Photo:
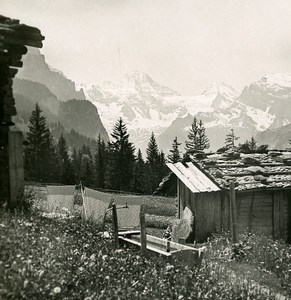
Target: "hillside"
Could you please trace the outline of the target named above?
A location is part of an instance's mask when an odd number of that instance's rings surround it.
[[[75,83],[69,79],[65,77],[63,73],[52,68],[46,63],[44,55],[40,53],[39,49],[29,48],[28,52],[23,58],[23,68],[20,69],[16,77],[20,79],[26,79],[32,81],[41,83],[45,85],[59,100],[64,101],[71,99],[75,99],[82,100],[86,98],[82,90],[77,91],[75,87]]]
[[[47,120],[47,124],[53,129],[58,122],[63,129],[63,133],[69,137],[68,144],[74,147],[74,144],[69,144],[72,142],[80,144],[79,140],[91,144],[90,139],[97,139],[99,134],[104,141],[108,141],[108,135],[101,121],[96,107],[90,102],[86,100],[70,100],[65,102],[61,101],[43,84],[22,79],[14,79],[13,85],[17,111],[17,115],[14,117],[14,121],[17,127],[26,133],[28,130],[29,117],[37,102],[39,104]],[[72,135],[72,131],[76,133]]]

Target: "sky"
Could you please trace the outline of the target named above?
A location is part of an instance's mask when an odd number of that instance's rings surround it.
[[[291,73],[291,0],[113,0],[0,0],[0,14],[18,19],[25,24],[38,27],[46,38],[41,51],[45,56],[49,65],[62,71],[69,78],[78,83],[88,84],[93,83],[98,84],[106,80],[116,81],[125,74],[135,70],[146,72],[155,80],[185,95],[195,95],[201,93],[213,82],[224,82],[231,85],[239,92],[245,86],[267,74],[278,73]]]

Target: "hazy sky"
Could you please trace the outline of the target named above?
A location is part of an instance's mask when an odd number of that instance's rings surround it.
[[[154,79],[184,94],[196,94],[201,92],[213,81],[222,81],[232,85],[239,90],[251,82],[259,79],[265,74],[278,72],[291,73],[291,0],[285,0],[127,0],[0,0],[0,13],[9,17],[17,18],[27,25],[37,26],[46,37],[42,51],[45,55],[48,63],[64,72],[71,79],[79,83],[98,83],[104,80],[116,80],[122,75],[133,70],[139,70],[147,73]]]

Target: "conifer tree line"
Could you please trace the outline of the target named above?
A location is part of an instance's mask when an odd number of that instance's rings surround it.
[[[83,185],[94,188],[151,194],[156,190],[162,180],[170,172],[165,162],[174,163],[189,159],[188,153],[205,151],[210,145],[203,122],[194,117],[188,134],[188,138],[185,142],[185,154],[180,151],[181,144],[175,136],[168,156],[159,150],[155,135],[151,134],[146,151],[146,155],[144,159],[140,149],[136,149],[129,136],[126,125],[121,118],[115,122],[111,135],[111,142],[105,143],[99,135],[95,151],[92,153],[89,146],[84,145],[80,148],[69,148],[62,133],[58,140],[54,139],[38,104],[37,103],[29,119],[29,130],[25,150],[25,177],[27,181],[33,181],[49,183],[77,184],[81,181]],[[254,138],[236,146],[235,142],[238,138],[235,134],[233,129],[226,135],[224,150],[236,148],[240,152],[247,153],[257,151],[263,151],[267,149],[266,145],[258,146]]]
[[[49,183],[78,184],[81,180],[83,185],[103,189],[116,190],[141,193],[150,194],[156,189],[163,178],[169,172],[166,166],[166,158],[164,153],[159,150],[154,133],[151,135],[146,152],[146,159],[143,158],[141,150],[135,148],[129,137],[126,126],[121,117],[115,124],[111,136],[111,142],[105,143],[99,136],[95,153],[92,153],[88,146],[83,145],[81,149],[69,149],[66,141],[62,133],[58,140],[54,140],[40,108],[37,103],[29,119],[29,131],[26,138],[25,157],[25,177],[27,181],[33,181]]]

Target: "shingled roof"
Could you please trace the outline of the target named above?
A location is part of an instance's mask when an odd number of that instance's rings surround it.
[[[229,151],[228,152],[219,154],[217,153],[205,155],[202,159],[199,159],[194,155],[190,157],[193,163],[210,178],[222,189],[228,188],[231,180],[235,182],[236,188],[238,190],[269,189],[274,189],[283,188],[281,189],[291,188],[291,152],[273,151],[269,151],[266,153],[259,153],[245,154]]]

